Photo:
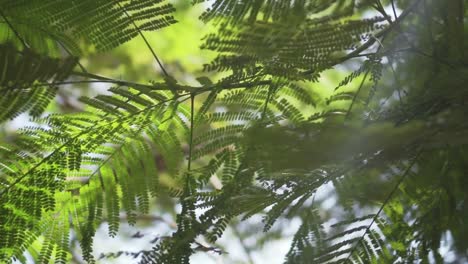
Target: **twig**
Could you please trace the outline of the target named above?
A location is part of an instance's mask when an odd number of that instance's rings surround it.
[[[376,0],[377,7],[375,7],[376,10],[384,16],[387,21],[391,24],[393,24],[393,22],[391,18],[386,12],[380,0]],[[396,16],[395,17],[396,19]]]
[[[133,25],[138,32],[140,36],[141,36],[145,43],[148,48],[157,62],[163,73],[166,77],[169,77],[169,75],[166,71],[158,57],[153,49],[140,29],[137,25],[134,20],[121,4],[118,1],[117,3],[119,6],[123,11],[127,17],[131,20]]]
[[[359,87],[354,96],[349,107],[345,117],[346,120],[350,117],[351,111],[354,105],[358,95],[360,92],[370,71],[370,70],[371,69],[367,70],[361,82]]]
[[[395,80],[397,93],[399,101],[400,101],[400,105],[404,104],[403,103],[401,94],[401,90],[400,89],[402,85],[401,84],[395,70],[393,66],[393,57],[389,56],[389,64]],[[403,107],[402,108],[403,110]]]
[[[272,88],[271,85],[268,89],[268,92],[267,97],[264,104],[264,108],[262,113],[261,118],[263,120],[265,119],[266,113],[268,109],[268,105],[271,97],[272,92]]]
[[[190,126],[189,145],[189,150],[188,161],[187,170],[190,171],[191,169],[192,152],[193,146],[193,137],[194,119],[194,103],[195,95],[193,94],[190,95],[191,103],[191,109]]]
[[[237,237],[244,252],[247,257],[248,261],[249,264],[254,264],[254,261],[251,255],[251,249],[247,246],[242,238],[240,233],[237,229],[237,228],[234,224],[230,224],[231,227],[235,236]]]
[[[66,52],[67,53],[70,55],[68,56],[75,57],[71,51],[67,48],[65,44],[61,43],[63,42],[59,40],[56,40],[60,45]],[[84,66],[80,63],[79,58],[77,58],[77,62],[76,62],[78,66],[84,73],[88,73],[88,72]]]
[[[4,19],[6,23],[14,33],[15,35],[20,41],[23,44],[24,48],[30,48],[29,46],[24,39],[16,30],[11,23],[7,18],[5,14],[0,10],[0,16]]]
[[[131,82],[122,80],[118,80],[107,77],[85,72],[73,72],[70,74],[77,76],[85,77],[110,83],[118,84],[119,85],[131,87],[142,87],[149,88],[155,90],[159,88],[150,85],[146,85],[138,83]]]
[[[344,262],[342,263],[347,263],[354,252],[358,246],[364,238],[369,231],[372,226],[375,222],[382,211],[387,204],[398,189],[401,184],[408,174],[416,162],[418,158],[421,153],[421,151],[419,151],[411,162],[406,169],[403,174],[400,178],[397,183],[388,195],[373,218],[370,224],[368,225],[363,234],[351,250],[348,256]]]
[[[209,91],[215,88],[222,90],[236,89],[241,88],[250,88],[265,85],[271,84],[271,80],[262,80],[264,81],[253,82],[228,84],[224,83],[219,83],[205,87],[201,86],[176,85],[175,90],[178,91],[185,91],[192,92],[196,94],[203,92]],[[156,90],[173,91],[175,88],[165,87],[157,87],[150,85],[141,84],[123,80],[118,80],[103,76],[90,73],[78,72],[72,72],[72,75],[84,77],[102,81],[108,83],[113,83],[119,85],[130,87],[142,87],[151,89]],[[62,83],[65,84],[69,84],[66,82]],[[63,84],[59,83],[57,84]]]
[[[392,11],[393,11],[394,17],[396,20],[397,17],[396,10],[394,2],[394,0],[391,0]]]

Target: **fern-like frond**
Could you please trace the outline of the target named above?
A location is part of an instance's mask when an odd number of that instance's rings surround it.
[[[235,26],[222,25],[218,34],[208,35],[202,48],[218,51],[221,55],[205,68],[209,70],[224,70],[229,69],[236,73],[236,68],[251,69],[261,66],[265,74],[269,74],[286,77],[292,79],[314,79],[314,76],[304,75],[304,72],[309,71],[317,73],[329,67],[333,66],[336,61],[345,51],[355,49],[363,39],[367,38],[383,26],[379,23],[384,20],[381,16],[363,20],[340,20],[323,22],[309,21],[293,30],[288,23],[257,22],[253,24],[243,24]]]
[[[17,1],[1,0],[2,11],[9,21],[11,25],[24,40],[28,44],[37,50],[37,41],[29,41],[36,37],[37,31],[47,32],[48,38],[67,46],[72,52],[76,52],[73,46],[67,45],[71,41],[63,41],[71,39],[76,43],[84,39],[95,45],[98,50],[108,50],[126,42],[137,36],[139,31],[153,31],[170,25],[176,22],[171,14],[175,11],[172,5],[162,0],[154,1],[149,0],[129,1],[83,1],[71,4],[60,0],[36,1]],[[5,25],[1,25],[7,30],[13,30]]]
[[[149,211],[149,199],[158,193],[158,180],[152,144],[148,139],[154,135],[154,143],[171,153],[167,155],[174,161],[167,161],[172,171],[178,168],[178,160],[174,154],[181,150],[177,137],[171,130],[177,120],[170,118],[171,112],[178,108],[168,103],[173,99],[157,102],[152,98],[129,88],[127,92],[105,97],[99,95],[94,106],[98,110],[69,116],[65,115],[53,115],[36,121],[44,123],[44,127],[31,127],[23,129],[23,138],[27,141],[34,139],[37,144],[42,145],[41,150],[36,156],[27,157],[30,166],[20,167],[22,163],[14,160],[3,162],[2,185],[0,192],[2,219],[2,231],[5,235],[2,246],[5,250],[0,259],[5,260],[19,256],[23,252],[7,250],[14,248],[27,248],[32,241],[21,234],[30,232],[46,239],[39,257],[45,261],[52,257],[52,250],[65,250],[52,241],[65,232],[69,233],[68,227],[49,236],[50,229],[40,229],[36,223],[48,215],[54,216],[56,210],[68,212],[73,220],[73,226],[76,230],[85,259],[92,262],[92,240],[98,224],[102,221],[105,209],[110,223],[110,235],[115,234],[118,228],[118,216],[121,209],[125,211],[130,223],[134,223],[136,212],[145,213]],[[69,191],[73,193],[69,200],[57,204],[56,195],[62,191]],[[59,261],[63,260],[63,253],[54,256]],[[115,114],[120,109],[124,109],[121,114]],[[74,180],[77,184],[71,184]]]
[[[292,246],[287,255],[286,263],[302,263],[306,262],[321,263],[374,263],[378,261],[392,262],[392,258],[383,240],[384,238],[378,227],[371,229],[368,222],[376,217],[371,215],[346,221],[338,222],[330,227],[331,232],[325,232],[322,227],[320,218],[317,212],[313,212],[305,215],[301,226],[295,235]]]
[[[283,21],[287,22],[304,20],[309,13],[319,13],[332,8],[335,6],[335,12],[337,13],[338,9],[342,9],[341,13],[348,14],[353,11],[354,1],[349,1],[348,5],[342,6],[347,1],[299,1],[283,0],[267,1],[263,0],[255,1],[248,1],[244,0],[240,1],[226,0],[217,0],[212,6],[202,14],[201,19],[205,21],[214,19],[217,20],[227,20],[231,23],[237,23],[244,20],[251,22],[258,20],[269,21]],[[205,0],[197,0],[193,3],[199,3]]]

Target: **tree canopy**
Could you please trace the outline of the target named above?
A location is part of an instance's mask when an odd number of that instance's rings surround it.
[[[461,263],[468,260],[468,150],[468,24],[465,0],[196,0],[190,1],[143,0],[0,0],[0,262],[72,263],[82,259],[90,264],[125,255],[132,257],[135,263],[189,263],[194,253],[229,255],[218,241],[230,229],[239,238],[247,254],[269,242],[289,236],[291,246],[285,255],[274,256],[288,263]],[[171,231],[153,236],[147,247],[135,252],[125,248],[98,256],[92,249],[97,230],[106,224],[109,237],[117,236],[123,222],[133,225],[166,219],[166,214],[173,218]],[[287,226],[299,223],[292,234],[287,235]],[[243,243],[250,238],[256,241],[251,246]]]

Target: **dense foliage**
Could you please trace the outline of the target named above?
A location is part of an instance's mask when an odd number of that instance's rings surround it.
[[[176,215],[176,229],[171,235],[154,238],[150,249],[137,252],[122,251],[100,256],[106,259],[126,253],[141,263],[187,263],[196,251],[223,253],[216,243],[228,227],[246,222],[259,244],[282,236],[282,228],[290,222],[301,220],[284,261],[288,263],[443,263],[447,250],[461,262],[468,254],[468,190],[467,108],[468,88],[468,46],[467,11],[462,0],[236,0],[194,1],[193,6],[161,0],[0,0],[0,121],[4,124],[22,114],[29,114],[31,122],[13,134],[2,134],[0,150],[0,261],[8,263],[32,258],[38,263],[70,263],[73,251],[70,235],[77,238],[83,259],[94,264],[93,241],[98,226],[107,221],[109,237],[117,234],[122,217],[131,224],[154,210],[154,204],[172,198],[176,204],[168,203]],[[205,7],[199,19],[212,29],[202,40],[201,49],[216,55],[203,66],[203,73],[192,73],[196,80],[180,79],[182,75],[159,59],[158,48],[145,37],[176,23],[174,5],[185,9]],[[123,77],[104,77],[83,62],[95,55],[111,50],[135,38],[141,38],[160,69],[156,75],[129,82]],[[82,95],[79,108],[63,107],[61,111],[50,108],[64,89],[80,89],[97,83],[112,84],[106,93]],[[262,216],[262,228],[248,220],[255,216]],[[337,80],[327,90],[322,83]]]

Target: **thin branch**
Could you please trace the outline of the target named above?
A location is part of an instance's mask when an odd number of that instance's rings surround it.
[[[70,75],[94,79],[94,80],[71,81],[49,82],[33,84],[31,86],[39,86],[62,85],[72,84],[87,83],[110,83],[123,86],[130,87],[138,87],[147,88],[153,90],[170,91],[174,91],[174,87],[158,87],[150,85],[123,80],[113,79],[112,78],[87,72],[79,72],[73,71]],[[221,90],[226,90],[244,88],[249,88],[271,84],[271,80],[265,80],[261,81],[255,82],[231,83],[226,83],[220,82],[210,86],[199,86],[177,85],[175,88],[176,91],[187,92],[192,92],[198,94],[208,91],[212,90],[214,88]],[[30,86],[22,86],[24,87],[9,87],[1,89],[0,88],[0,92],[11,90],[17,88],[25,88]]]
[[[84,77],[102,81],[119,85],[130,87],[142,87],[149,88],[155,90],[162,90],[164,89],[159,89],[156,87],[149,85],[141,84],[123,80],[118,80],[107,77],[94,74],[85,72],[72,72],[72,75]]]
[[[393,22],[391,18],[386,12],[380,0],[376,0],[377,7],[375,9],[384,16],[384,17],[391,25]],[[395,17],[396,19],[396,16]]]
[[[70,55],[68,56],[75,57],[71,51],[67,48],[65,44],[61,43],[63,42],[59,40],[56,40],[60,45],[66,52],[67,53]],[[77,59],[77,64],[81,70],[85,73],[89,73],[88,72],[85,67],[81,64],[78,58]]]
[[[345,119],[348,119],[351,113],[352,108],[354,105],[356,101],[358,95],[361,90],[366,79],[371,70],[372,69],[368,69],[366,72],[364,77],[359,87],[354,96],[349,108],[345,117]],[[388,35],[383,35],[382,38],[382,42],[377,38],[374,36],[370,39],[373,39],[379,43],[379,45],[375,53],[376,54],[378,54],[381,49],[385,47],[383,45],[382,43],[386,37]]]
[[[67,84],[77,84],[96,83],[115,83],[114,81],[96,80],[82,80],[80,81],[64,81],[54,82],[46,83],[48,82],[43,83],[39,83],[28,85],[23,86],[21,87],[15,86],[5,87],[1,89],[0,88],[0,92],[4,92],[11,91],[19,89],[34,88],[46,86],[69,85]]]
[[[163,73],[166,77],[169,77],[169,75],[166,71],[158,57],[146,38],[140,29],[137,25],[134,20],[121,4],[118,1],[117,3],[119,6],[123,11],[127,17],[131,20],[133,25],[140,35],[144,41],[146,45],[152,54],[154,58],[157,62]]]
[[[394,0],[391,0],[391,5],[395,20],[397,17],[396,10]]]
[[[350,117],[351,111],[357,99],[357,97],[361,90],[370,71],[370,70],[371,69],[367,70],[360,84],[360,85],[353,98],[346,114],[345,119],[348,119]]]
[[[398,189],[401,184],[407,176],[419,157],[421,153],[421,151],[419,151],[411,162],[405,170],[403,174],[400,178],[397,183],[388,195],[373,218],[370,224],[368,225],[363,234],[360,238],[355,244],[354,246],[349,253],[348,257],[346,259],[343,263],[347,263],[354,252],[357,248],[358,246],[364,238],[383,210]]]
[[[194,120],[194,103],[195,95],[193,94],[190,95],[191,105],[191,115],[190,126],[189,145],[189,150],[188,161],[187,170],[190,171],[191,169],[192,152],[193,146],[193,138]]]
[[[248,83],[241,83],[227,84],[219,83],[212,86],[208,88],[218,87],[222,90],[236,89],[241,88],[250,88],[260,86],[269,85],[271,84],[271,80],[265,80],[261,81]]]
[[[218,83],[207,87],[199,86],[177,85],[174,90],[179,91],[184,91],[193,92],[199,94],[201,90],[202,92],[209,91],[215,88],[222,90],[236,89],[241,88],[250,88],[258,86],[267,85],[271,84],[271,80],[262,80],[264,81],[241,83],[233,83],[235,84],[227,83]],[[84,77],[102,81],[105,82],[130,87],[143,87],[148,88],[154,90],[158,90],[173,91],[175,88],[166,87],[156,87],[151,85],[147,85],[123,80],[118,80],[103,76],[89,73],[77,72],[72,72],[72,75]]]
[[[10,21],[9,21],[4,13],[3,13],[0,8],[0,16],[4,19],[6,23],[12,31],[13,31],[15,35],[20,41],[24,47],[25,48],[30,48],[29,46],[24,39],[17,31],[13,26]]]
[[[266,116],[266,113],[268,109],[268,105],[271,98],[272,91],[272,87],[271,86],[268,88],[268,92],[267,97],[264,104],[264,108],[261,116],[261,119],[264,120]]]
[[[230,224],[231,227],[235,236],[237,237],[244,252],[247,257],[248,261],[249,264],[253,264],[255,263],[251,255],[251,250],[245,243],[240,233],[237,228],[234,224]]]
[[[61,40],[56,37],[51,33],[50,32],[39,27],[34,27],[35,31],[36,30],[40,31],[48,35],[59,44],[68,55],[72,57],[76,57],[66,46]],[[14,29],[11,24],[10,24],[6,18],[1,12],[1,10],[0,9],[0,14],[5,20],[5,21],[9,27],[13,30],[18,38],[22,41],[23,45],[25,45],[26,44],[24,40],[21,37]],[[78,61],[77,60],[77,64],[83,72],[88,72],[82,64]],[[19,22],[19,23],[16,24],[23,24],[28,26],[33,27],[29,24]]]
[[[412,47],[406,47],[408,48],[404,48],[395,50],[386,50],[379,53],[378,52],[379,57],[388,56],[391,54],[395,53],[406,52],[410,51],[414,48]],[[366,57],[374,56],[378,55],[374,52],[370,53],[363,53],[355,55],[353,58]]]
[[[402,86],[398,77],[396,71],[393,66],[393,58],[392,56],[388,56],[390,68],[391,68],[392,74],[393,74],[396,85],[397,88],[396,88],[398,96],[399,101],[401,106],[403,104],[401,92],[401,86]],[[403,107],[402,108],[403,110]]]
[[[426,57],[439,63],[449,67],[453,69],[457,68],[454,65],[447,61],[443,59],[426,53],[414,47],[414,48],[409,49],[408,52],[412,52],[422,56]]]

